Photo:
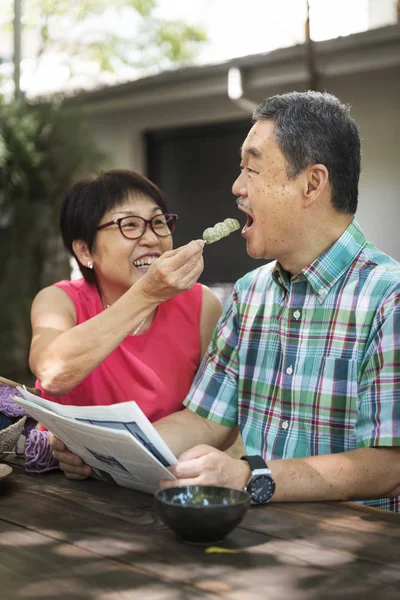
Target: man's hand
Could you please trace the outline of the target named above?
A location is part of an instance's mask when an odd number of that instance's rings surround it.
[[[68,450],[62,441],[50,433],[48,437],[48,440],[53,452],[53,456],[60,462],[60,468],[64,473],[67,478],[78,480],[85,479],[92,474],[92,468],[88,465],[86,465],[80,457]]]
[[[210,446],[203,445],[199,445],[182,454],[179,458],[179,462],[170,468],[171,472],[178,478],[175,480],[164,480],[160,482],[160,487],[165,488],[189,485],[215,485],[243,489],[251,477],[251,471],[248,462],[232,458],[225,453]]]

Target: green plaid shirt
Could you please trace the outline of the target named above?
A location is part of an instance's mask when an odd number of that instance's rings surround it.
[[[206,355],[185,402],[187,407],[205,417],[229,427],[239,424],[246,450],[250,454],[261,454],[266,460],[299,457],[349,451],[357,448],[400,445],[400,264],[367,242],[357,222],[353,221],[333,246],[298,275],[292,277],[275,261],[247,274],[236,283],[231,300],[218,323]],[[366,504],[395,511],[400,511],[400,498],[367,501]]]

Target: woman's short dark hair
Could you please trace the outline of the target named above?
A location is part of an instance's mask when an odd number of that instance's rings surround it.
[[[355,121],[350,115],[349,107],[343,104],[332,94],[309,91],[301,93],[295,92],[274,96],[265,100],[253,113],[253,122],[270,119],[273,123],[275,136],[280,149],[286,160],[288,177],[294,178],[302,171],[312,164],[323,164],[327,168],[332,191],[332,203],[339,212],[354,214],[357,208],[358,198],[358,187],[361,165],[360,139]]]
[[[67,192],[61,209],[60,220],[60,229],[65,247],[77,261],[81,272],[86,281],[91,284],[95,283],[95,275],[93,271],[80,263],[75,254],[72,245],[75,240],[82,240],[87,243],[89,249],[92,250],[98,226],[104,214],[115,207],[124,203],[129,197],[146,196],[154,201],[160,208],[162,212],[168,212],[168,205],[166,196],[155,184],[141,174],[130,170],[115,169],[103,172],[99,175],[91,175],[75,183]]]

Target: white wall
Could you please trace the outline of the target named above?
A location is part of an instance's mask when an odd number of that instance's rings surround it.
[[[381,27],[388,25],[397,23],[397,0],[368,0],[368,27],[369,29]]]
[[[211,97],[199,100],[168,102],[130,110],[126,109],[110,111],[105,113],[93,111],[90,107],[87,113],[90,125],[99,145],[108,155],[108,159],[104,165],[110,167],[132,168],[144,172],[145,168],[145,146],[144,135],[146,131],[163,128],[212,123],[246,118],[251,116],[234,105],[227,97]]]
[[[328,89],[352,106],[352,113],[358,124],[362,140],[362,173],[360,183],[359,207],[357,217],[365,232],[367,238],[396,259],[400,261],[400,75],[397,69],[340,78],[332,82]]]

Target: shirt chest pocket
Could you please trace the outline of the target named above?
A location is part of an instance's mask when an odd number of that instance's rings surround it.
[[[333,358],[330,357],[321,359],[314,359],[312,370],[312,378],[314,381],[315,393],[319,396],[330,398],[337,401],[338,408],[346,405],[346,400],[357,396],[357,362],[354,360],[348,360],[340,358]]]
[[[299,419],[305,429],[312,433],[313,440],[319,448],[326,445],[325,451],[344,451],[355,447],[354,428],[357,416],[358,387],[357,382],[357,361],[338,358],[318,358],[304,359],[303,364],[297,365],[295,378],[298,380],[294,387],[293,399]]]

